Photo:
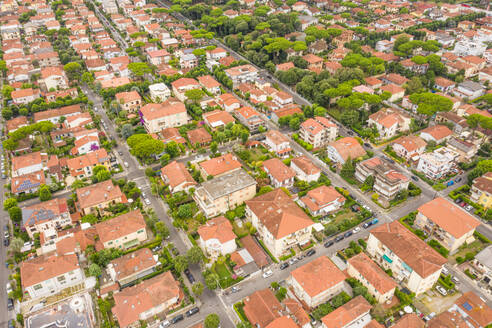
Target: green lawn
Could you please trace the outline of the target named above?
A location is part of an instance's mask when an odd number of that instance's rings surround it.
[[[215,270],[216,272],[219,276],[221,280],[224,279],[224,280],[230,277],[231,275],[231,274],[226,264],[222,263],[216,263],[215,266]]]

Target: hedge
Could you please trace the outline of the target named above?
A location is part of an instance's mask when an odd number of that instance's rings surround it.
[[[274,263],[278,263],[279,262],[273,255],[269,250],[264,244],[262,240],[258,239],[257,239],[259,243],[261,246],[269,256],[272,260]]]
[[[160,235],[156,235],[158,236],[152,241],[148,243],[144,244],[138,246],[127,250],[122,253],[122,255],[125,255],[136,251],[143,248],[152,248],[162,244],[162,238]]]
[[[244,303],[242,302],[238,302],[233,305],[233,307],[236,313],[240,319],[242,321],[246,323],[250,323],[245,314],[243,309],[244,305]]]

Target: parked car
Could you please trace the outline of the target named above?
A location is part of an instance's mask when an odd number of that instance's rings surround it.
[[[309,250],[306,254],[306,256],[311,256],[315,254],[317,252],[313,249]]]
[[[361,228],[359,227],[355,227],[352,232],[354,233],[352,234],[355,234],[359,232],[360,232]]]
[[[451,280],[456,284],[459,284],[460,282],[460,281],[456,276],[452,276]]]
[[[413,175],[411,177],[414,181],[418,181],[419,180],[418,177],[417,177]]]
[[[453,182],[455,181],[451,180],[447,182],[446,186],[448,187],[453,185],[455,183]]]
[[[11,284],[8,282],[6,285],[6,291],[7,295],[13,291]]]
[[[236,293],[240,291],[242,289],[239,287],[233,286],[231,289],[231,293]]]
[[[459,177],[455,179],[455,182],[460,182],[462,179],[462,177]]]
[[[186,316],[189,317],[199,312],[200,311],[198,307],[195,307],[191,309],[186,312]]]
[[[152,252],[154,252],[154,253],[159,251],[162,250],[162,246],[160,245],[158,245],[152,248]]]
[[[15,320],[11,319],[8,321],[8,328],[15,328],[14,321]]]
[[[447,296],[447,292],[444,288],[440,286],[436,286],[436,289],[441,295],[446,296]]]
[[[5,247],[8,247],[10,244],[10,238],[4,238],[4,239],[3,243]]]
[[[151,204],[150,200],[147,198],[146,199],[145,197],[144,202],[147,206],[150,206]]]
[[[378,223],[380,221],[376,218],[374,218],[371,222],[372,225],[374,225]]]
[[[195,278],[194,277],[188,268],[184,270],[184,272],[187,278],[192,285],[195,281]]]
[[[170,326],[171,324],[168,320],[164,320],[166,321],[161,322],[159,326],[159,328],[165,328]]]
[[[298,259],[294,257],[292,258],[288,261],[289,265],[291,265],[295,264],[298,260]]]
[[[325,242],[324,245],[325,248],[328,248],[334,244],[334,241],[332,240]]]
[[[459,204],[463,201],[462,200],[461,198],[457,198],[454,202],[456,203],[454,204]]]
[[[124,162],[124,165],[127,169],[129,167],[129,163],[128,162]]]
[[[368,143],[364,143],[364,146],[368,148],[371,148],[372,150],[372,146]]]
[[[273,274],[272,270],[266,270],[268,271],[264,271],[262,275],[264,279],[265,278],[268,278],[272,276]]]
[[[473,210],[473,206],[469,205],[468,204],[465,208],[465,210],[469,212]]]
[[[289,267],[289,263],[285,262],[281,264],[279,268],[282,270],[283,270]]]
[[[450,273],[449,272],[447,268],[443,266],[441,272],[444,276],[446,276]]]
[[[338,242],[344,239],[344,236],[342,235],[340,235],[335,238],[335,242]]]
[[[12,298],[8,298],[7,301],[7,307],[8,311],[10,311],[14,309],[14,302]]]
[[[346,238],[350,237],[353,233],[352,231],[347,231],[344,235],[345,239]]]
[[[118,151],[118,154],[121,156],[123,156],[123,152],[122,151]]]
[[[467,204],[467,203],[463,201],[459,204],[461,207],[465,207]]]
[[[170,322],[172,324],[176,324],[178,322],[183,320],[184,318],[185,317],[181,314],[171,319]]]

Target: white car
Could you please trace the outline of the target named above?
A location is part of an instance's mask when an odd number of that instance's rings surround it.
[[[444,288],[440,286],[436,286],[436,289],[441,295],[446,296],[447,296],[447,292]]]
[[[159,326],[159,328],[165,328],[170,326],[172,324],[167,320],[162,322],[161,322]]]
[[[268,278],[272,276],[273,274],[272,270],[268,270],[264,272],[263,273],[263,278]]]
[[[352,232],[354,233],[352,234],[355,234],[359,232],[360,232],[361,228],[359,227],[355,227]]]
[[[449,272],[447,268],[443,266],[442,269],[441,273],[445,276],[446,276],[450,273]]]
[[[470,212],[473,208],[471,205],[467,205],[465,208],[466,211]]]
[[[7,283],[6,286],[6,291],[7,295],[13,291],[12,287],[10,283]]]
[[[149,199],[145,198],[144,201],[145,204],[149,206],[150,204],[151,206],[151,203]]]
[[[452,280],[455,284],[459,284],[460,282],[460,281],[456,276],[452,276],[451,280],[452,278]]]
[[[145,192],[141,192],[141,196],[144,198],[146,198],[146,196]],[[139,189],[141,189],[140,186]]]
[[[124,165],[127,169],[129,166],[128,162],[124,162]]]

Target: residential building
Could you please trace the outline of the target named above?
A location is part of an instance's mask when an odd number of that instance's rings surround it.
[[[444,93],[448,93],[449,92],[456,86],[455,82],[447,79],[443,77],[436,77],[434,83],[434,88],[435,88]]]
[[[404,136],[399,138],[392,143],[392,147],[395,152],[398,156],[407,160],[407,161],[413,158],[416,158],[425,151],[426,143],[423,139],[418,136],[412,135]]]
[[[423,129],[420,133],[420,137],[426,141],[427,142],[433,141],[437,144],[439,144],[443,142],[448,140],[451,137],[453,133],[447,126],[441,125],[436,125]]]
[[[99,241],[105,249],[112,248],[121,249],[125,250],[134,247],[143,242],[147,239],[146,224],[143,216],[139,210],[135,210],[98,223],[94,226],[98,236],[99,236]]]
[[[220,83],[216,81],[213,77],[209,75],[204,75],[206,76],[199,76],[197,79],[201,86],[206,90],[211,93],[215,95],[219,95],[221,92],[221,87]]]
[[[441,197],[438,197],[422,205],[418,209],[418,213],[415,220],[414,225],[425,232],[430,236],[435,239],[448,250],[452,254],[456,252],[460,246],[473,239],[473,234],[475,230],[481,223],[476,219],[461,208],[449,201]]]
[[[211,143],[212,141],[212,137],[209,133],[204,127],[200,127],[200,128],[189,130],[186,132],[188,140],[189,140],[190,144],[194,146],[195,147],[202,147],[207,145]]]
[[[276,319],[282,316],[283,307],[269,288],[265,289],[259,290],[246,297],[243,301],[244,305],[243,309],[246,317],[251,324],[256,327],[266,327]]]
[[[258,75],[258,70],[250,64],[245,64],[247,65],[242,65],[229,68],[224,71],[228,77],[232,80],[234,88],[235,87],[242,83],[254,82]]]
[[[29,125],[26,116],[20,116],[11,119],[7,121],[6,122],[7,133],[9,133],[13,132],[22,127]]]
[[[42,171],[44,166],[41,152],[38,151],[24,155],[18,156],[12,156],[11,172],[11,176],[15,177],[36,172]]]
[[[454,305],[447,310],[457,312],[466,323],[467,327],[480,328],[489,326],[492,322],[492,310],[483,299],[471,291],[468,291],[455,301]]]
[[[238,170],[242,169],[242,166],[235,156],[229,153],[207,160],[203,161],[198,164],[201,175],[205,181],[209,176],[218,177],[232,172]]]
[[[66,198],[55,198],[50,200],[39,203],[26,207],[22,207],[22,225],[28,234],[30,238],[34,238],[34,234],[43,232],[45,236],[50,235],[56,235],[56,231],[64,228],[72,224],[72,222]]]
[[[397,286],[396,282],[363,252],[362,252],[347,260],[347,274],[356,279],[364,286],[368,289],[368,291],[379,303],[383,304],[392,300],[396,286]]]
[[[488,284],[489,286],[492,285],[492,246],[488,246],[477,254],[475,256],[472,262],[473,268],[480,280]]]
[[[68,80],[64,71],[62,67],[54,67],[45,67],[41,69],[41,79],[46,91],[53,89],[68,89]]]
[[[335,163],[342,165],[349,159],[355,160],[362,157],[366,155],[366,151],[364,149],[360,144],[356,138],[350,137],[345,137],[338,140],[329,143],[327,149],[327,154],[329,159]]]
[[[267,324],[266,328],[299,328],[299,325],[290,317],[285,315],[283,316],[278,318],[274,320],[268,325]]]
[[[116,100],[123,110],[125,110],[129,112],[133,112],[139,110],[141,106],[142,102],[142,100],[140,94],[136,91],[129,91],[127,92],[121,92],[116,94],[115,96]]]
[[[81,211],[82,215],[93,214],[102,214],[106,208],[117,203],[126,203],[127,201],[126,197],[121,191],[118,185],[115,186],[111,180],[101,182],[84,187],[76,189],[77,201],[76,206],[79,211]]]
[[[285,157],[289,155],[292,151],[290,144],[289,139],[278,130],[268,130],[265,135],[265,139],[263,142],[269,149],[275,153],[280,157]]]
[[[184,103],[177,101],[174,99],[168,99],[166,102],[158,104],[149,103],[140,108],[140,115],[144,122],[143,123],[148,133],[156,133],[166,128],[173,127],[178,127],[186,124],[190,121]]]
[[[234,123],[235,121],[234,117],[226,111],[220,110],[214,110],[212,111],[203,113],[202,115],[205,122],[210,128],[214,130],[220,127],[224,127],[230,123]]]
[[[334,327],[341,328],[352,328],[365,327],[372,319],[370,313],[372,306],[367,302],[363,296],[360,295],[355,297],[348,302],[328,314],[321,319],[322,323],[321,328],[330,328]]]
[[[71,154],[75,156],[76,155],[82,155],[100,149],[100,145],[98,136],[94,136],[88,135],[82,137],[75,140],[74,145],[74,146],[71,150]]]
[[[20,267],[20,274],[23,291],[33,299],[37,299],[54,295],[59,293],[63,290],[79,284],[84,284],[85,277],[78,261],[77,255],[73,254],[67,255],[59,255],[55,254],[50,256],[40,256],[21,262]]]
[[[321,173],[321,169],[314,164],[309,158],[303,155],[303,156],[296,157],[291,160],[290,168],[294,170],[298,179],[303,181],[310,182],[317,181],[320,177]]]
[[[294,178],[296,175],[295,171],[283,163],[280,159],[276,158],[272,158],[263,162],[263,169],[267,174],[270,179],[270,183],[276,188],[283,187],[289,188],[293,186],[294,182]]]
[[[142,248],[113,260],[108,265],[107,270],[112,280],[118,283],[122,288],[141,278],[142,278],[154,272],[159,264],[157,260],[158,255],[153,255],[151,250],[148,248]]]
[[[161,168],[161,177],[165,183],[169,185],[170,192],[175,193],[180,191],[184,191],[186,192],[197,184],[189,172],[184,164],[176,161],[174,161]]]
[[[70,172],[71,177],[78,179],[87,178],[92,176],[94,167],[99,166],[105,166],[109,171],[110,167],[110,159],[107,151],[103,148],[94,151],[74,158],[67,159],[67,166]]]
[[[404,97],[405,93],[405,89],[397,85],[393,84],[389,84],[382,86],[380,89],[381,92],[389,92],[391,95],[389,99],[387,100],[390,102],[395,102]]]
[[[43,121],[49,121],[55,124],[60,123],[60,119],[63,117],[67,118],[67,117],[80,114],[82,110],[79,104],[74,105],[66,106],[60,108],[44,111],[34,113],[33,123],[37,123]]]
[[[152,101],[159,102],[167,100],[171,95],[171,91],[170,90],[165,83],[157,83],[149,86],[149,91],[150,97]]]
[[[208,221],[203,225],[198,228],[197,232],[199,236],[199,244],[206,254],[215,259],[221,256],[225,256],[226,254],[230,254],[236,251],[237,247],[235,239],[236,237],[232,225],[228,219],[223,216],[219,216]]]
[[[121,328],[133,327],[141,321],[151,318],[163,312],[177,308],[183,299],[184,295],[180,288],[179,283],[173,276],[170,270],[166,272],[144,281],[134,286],[125,288],[113,295],[115,304],[112,310]]]
[[[306,196],[302,197],[299,201],[299,204],[303,207],[309,210],[310,214],[314,216],[326,215],[334,212],[340,209],[345,203],[345,199],[334,187],[322,185],[323,186],[318,187],[307,192]]]
[[[419,317],[416,313],[412,313],[408,314],[404,314],[393,326],[390,327],[395,328],[410,328],[408,327],[417,328],[423,328],[426,326],[424,321],[421,319]],[[429,328],[431,328],[430,325]]]
[[[286,253],[292,247],[299,245],[306,245],[311,240],[314,223],[294,201],[281,189],[277,189],[246,201],[246,215],[256,229],[267,248],[271,251],[274,256],[279,257]]]
[[[468,80],[461,83],[455,88],[454,88],[452,92],[457,96],[462,98],[466,98],[472,100],[477,98],[485,94],[485,90],[483,86],[479,83]]]
[[[11,92],[11,97],[14,104],[19,105],[26,105],[35,100],[41,97],[41,93],[39,89],[38,89],[26,88],[28,89],[15,90]]]
[[[391,223],[386,223],[372,229],[369,236],[366,249],[368,253],[375,261],[378,265],[382,266],[384,270],[392,270],[394,279],[404,285],[412,292],[419,295],[432,288],[440,276],[442,266],[448,261],[412,232],[405,227],[398,221],[394,221]]]
[[[34,193],[38,191],[41,185],[46,184],[46,179],[44,171],[39,171],[35,172],[29,173],[22,175],[16,176],[11,178],[11,190],[12,194],[18,195],[25,194],[29,194]]]
[[[236,207],[237,206],[254,197],[256,193],[256,181],[247,173],[243,170],[236,170],[232,172],[202,183],[196,190],[192,197],[207,217],[213,217]]]
[[[394,136],[399,133],[405,132],[409,130],[411,121],[411,116],[407,114],[391,108],[384,108],[375,113],[371,114],[367,122],[369,126],[373,126],[376,127],[379,133],[379,138],[384,139],[390,138]]]
[[[316,117],[308,119],[301,124],[299,132],[299,137],[306,142],[310,144],[315,148],[319,148],[323,147],[330,142],[334,141],[336,139],[338,132],[338,126],[326,118],[317,116]]]
[[[446,147],[437,149],[430,153],[425,153],[421,155],[417,166],[417,170],[425,174],[428,178],[437,180],[449,174],[451,170],[455,167],[456,163],[456,159],[460,156],[458,153]]]
[[[345,286],[345,276],[327,256],[320,256],[320,257],[292,271],[287,281],[296,296],[310,308],[314,308],[330,299],[344,290]]]
[[[257,133],[260,126],[265,126],[265,123],[258,112],[254,108],[247,106],[249,107],[243,107],[236,109],[234,113],[236,117],[240,122],[240,123],[244,125],[249,129],[250,133]]]
[[[198,89],[202,88],[200,84],[194,79],[190,78],[181,78],[171,83],[174,96],[183,102],[187,100],[186,94],[185,96],[186,91]]]
[[[488,172],[482,176],[477,178],[473,180],[473,183],[469,193],[471,193],[470,200],[482,206],[486,209],[492,208],[492,172]]]
[[[399,192],[408,188],[410,179],[406,176],[398,171],[396,167],[378,157],[374,157],[358,163],[357,162],[355,175],[356,179],[363,183],[369,176],[374,176],[374,183],[373,187],[374,191],[388,200],[393,199]]]

